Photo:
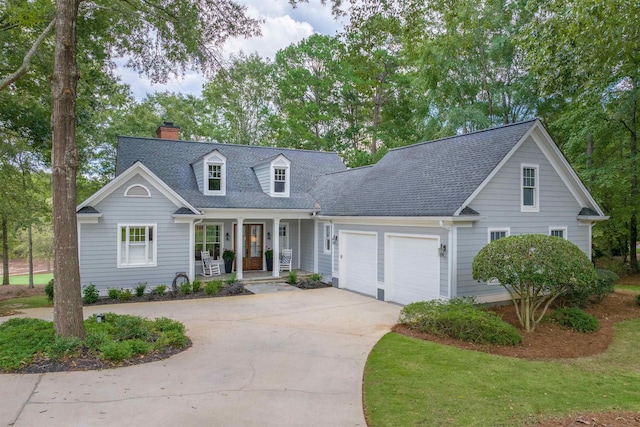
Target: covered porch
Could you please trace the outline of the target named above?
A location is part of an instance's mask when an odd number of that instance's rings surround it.
[[[283,271],[275,278],[271,271],[244,271],[242,282],[246,284],[249,283],[276,282],[286,282],[289,272],[290,271]],[[202,274],[196,275],[196,279],[205,282],[213,280],[222,280],[224,281],[230,278],[235,272],[225,274],[223,269],[220,275],[208,276],[200,275]],[[298,269],[293,269],[299,279],[309,278],[313,273],[309,271]]]

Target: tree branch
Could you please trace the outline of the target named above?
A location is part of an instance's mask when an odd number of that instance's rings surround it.
[[[42,33],[40,35],[27,53],[24,58],[21,66],[13,73],[0,80],[0,91],[4,89],[21,78],[28,71],[32,57],[36,54],[37,50],[44,40],[53,29],[54,28],[55,20],[52,20]]]

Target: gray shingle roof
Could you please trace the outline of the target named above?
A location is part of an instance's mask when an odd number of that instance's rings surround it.
[[[322,215],[339,216],[452,216],[534,124],[536,120],[523,122],[394,149],[388,153],[375,165],[327,175],[320,178],[312,192],[320,204]]]
[[[596,211],[592,209],[587,207],[583,207],[579,213],[578,215],[581,216],[601,216]]]
[[[82,214],[95,214],[100,213],[92,206],[86,206],[77,211],[77,213]]]
[[[317,203],[310,192],[317,179],[325,174],[347,169],[336,153],[286,149],[268,147],[167,140],[153,138],[119,137],[116,164],[116,175],[120,174],[137,161],[141,162],[189,203],[197,208],[299,209],[314,209]],[[214,150],[218,151],[227,158],[226,196],[205,196],[199,190],[191,163]],[[252,167],[270,158],[274,158],[280,154],[284,155],[291,161],[290,198],[271,197],[263,192]]]

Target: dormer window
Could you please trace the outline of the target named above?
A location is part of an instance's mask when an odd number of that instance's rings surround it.
[[[274,193],[286,193],[286,185],[287,169],[283,168],[276,167],[274,170]]]
[[[205,157],[204,162],[204,195],[226,195],[226,157],[217,151],[214,151]]]

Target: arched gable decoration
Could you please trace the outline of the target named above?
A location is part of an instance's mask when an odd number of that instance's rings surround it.
[[[138,184],[136,184],[129,186],[125,191],[124,196],[127,197],[151,197],[150,190],[149,192],[148,188],[142,185]]]

